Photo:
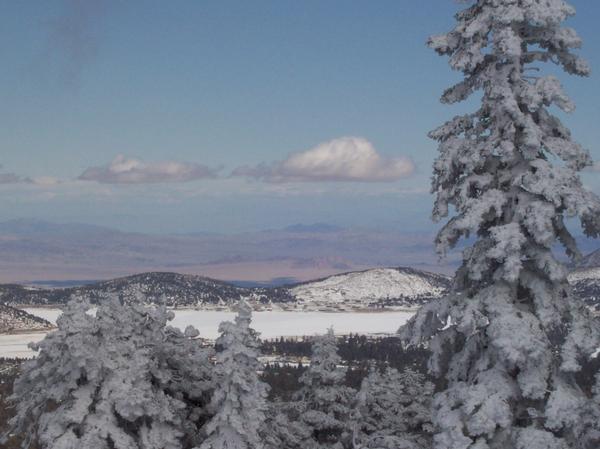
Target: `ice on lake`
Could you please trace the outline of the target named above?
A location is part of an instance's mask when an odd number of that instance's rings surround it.
[[[11,358],[26,358],[31,357],[36,354],[27,347],[30,342],[37,342],[43,339],[46,333],[38,332],[36,333],[4,334],[0,334],[0,357]]]
[[[339,312],[333,313],[313,311],[308,312],[264,311],[254,313],[252,326],[260,333],[262,338],[268,339],[283,336],[299,336],[321,334],[325,332],[329,327],[333,327],[337,334],[347,334],[351,333],[366,334],[393,334],[412,316],[414,312],[400,311],[378,312],[369,313],[363,312]],[[200,336],[210,339],[215,339],[218,335],[218,327],[221,321],[231,321],[236,317],[234,312],[182,309],[174,311],[176,316],[170,325],[183,329],[189,325],[196,327],[200,332]],[[39,341],[44,337],[44,333],[28,333],[13,335],[0,335],[0,357],[30,357],[35,354],[27,348],[27,344],[32,341]],[[37,308],[29,308],[25,311],[54,323],[61,313],[59,309]]]

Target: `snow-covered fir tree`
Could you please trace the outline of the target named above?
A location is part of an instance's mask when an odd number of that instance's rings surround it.
[[[210,405],[213,416],[203,429],[205,438],[199,449],[256,449],[264,447],[260,433],[265,420],[266,400],[268,392],[268,386],[260,380],[258,372],[260,368],[258,335],[250,326],[251,322],[252,308],[243,300],[238,306],[238,312],[235,322],[222,322],[219,327],[220,335],[216,342],[217,347],[216,362],[214,370],[215,388]]]
[[[82,301],[72,300],[57,321],[58,330],[47,335],[45,339],[31,347],[39,351],[38,357],[24,365],[22,375],[16,380],[11,401],[15,404],[16,414],[10,423],[10,432],[26,436],[22,447],[26,448],[37,442],[42,449],[180,449],[186,436],[183,429],[193,428],[197,419],[188,410],[186,399],[193,399],[196,406],[200,405],[205,389],[210,389],[208,351],[200,349],[197,342],[191,340],[194,333],[188,330],[187,335],[166,326],[173,314],[162,307],[152,308],[139,305],[123,305],[117,298],[100,304],[95,314],[89,313],[90,306]],[[184,362],[177,359],[185,353],[187,368],[196,372],[185,380],[179,377]]]
[[[449,386],[434,399],[435,449],[542,449],[591,448],[600,446],[598,404],[578,382],[577,375],[583,361],[600,346],[599,325],[573,296],[566,280],[567,271],[552,254],[553,245],[561,243],[572,258],[578,255],[576,244],[565,223],[569,217],[578,218],[586,235],[597,237],[600,227],[600,205],[597,197],[583,188],[577,173],[591,164],[589,153],[571,139],[571,133],[550,110],[553,105],[568,113],[575,108],[556,77],[542,74],[547,62],[558,65],[568,73],[586,77],[590,71],[588,64],[573,51],[582,45],[576,32],[562,23],[576,11],[563,0],[475,0],[456,15],[457,25],[448,33],[430,38],[429,45],[440,54],[449,56],[451,68],[462,72],[465,79],[443,93],[443,103],[457,103],[480,91],[482,96],[479,110],[456,117],[431,133],[431,137],[439,142],[439,156],[435,162],[432,190],[436,197],[433,216],[436,221],[453,214],[438,235],[436,244],[442,254],[464,237],[477,236],[472,246],[464,251],[453,294],[422,309],[405,330],[405,337],[414,343],[428,342],[433,352],[431,369],[446,376]]]
[[[353,446],[372,449],[429,449],[431,445],[431,402],[434,386],[425,380],[425,376],[410,369],[400,372],[396,369],[386,368],[382,371],[373,367],[367,377],[363,380],[356,405],[353,419],[354,425]]]
[[[155,353],[156,365],[151,371],[152,376],[158,380],[161,388],[168,394],[185,404],[185,408],[181,412],[181,429],[185,435],[181,440],[183,448],[190,448],[201,442],[199,438],[199,430],[207,421],[212,416],[208,407],[214,386],[213,367],[210,361],[214,353],[212,347],[203,347],[198,342],[199,331],[192,326],[188,326],[183,332],[175,327],[167,326],[160,337],[162,341],[158,342],[155,347]],[[167,317],[172,319],[172,311]]]
[[[331,327],[325,335],[318,337],[313,344],[310,367],[302,374],[300,380],[302,386],[295,396],[299,409],[298,418],[311,432],[311,440],[308,446],[331,447],[341,447],[351,439],[351,421],[352,407],[356,397],[356,391],[344,385],[345,377],[345,369],[340,368],[341,358],[337,351],[336,338]]]
[[[266,415],[266,420],[261,431],[265,449],[308,449],[315,446],[312,438],[312,429],[302,421],[301,416],[303,409],[300,402],[293,401],[274,401],[269,403]]]

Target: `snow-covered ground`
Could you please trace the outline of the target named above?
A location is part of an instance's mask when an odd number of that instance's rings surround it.
[[[35,333],[7,334],[0,334],[0,357],[13,358],[25,358],[33,356],[34,352],[30,350],[27,346],[29,342],[37,342],[44,338],[45,333],[41,332],[37,332]]]
[[[341,334],[355,333],[364,334],[386,334],[393,333],[412,316],[413,312],[390,311],[386,312],[364,313],[288,312],[280,311],[269,311],[253,313],[253,327],[260,332],[263,338],[272,338],[282,336],[296,336],[320,334],[325,332],[328,327],[333,326],[336,333]],[[218,326],[220,322],[233,319],[236,313],[220,311],[201,311],[184,309],[175,311],[175,318],[172,322],[173,326],[183,329],[188,325],[192,325],[198,328],[202,337],[213,339],[218,336]],[[27,344],[32,341],[38,341],[45,335],[42,333],[14,335],[0,335],[0,357],[30,357],[34,353],[27,348]],[[27,312],[42,317],[54,324],[61,310],[44,308],[27,308]]]
[[[379,268],[360,272],[354,272],[331,276],[325,279],[298,285],[289,291],[301,305],[313,304],[330,307],[368,306],[370,302],[388,298],[408,298],[415,300],[421,297],[437,297],[445,291],[447,280],[444,276],[421,272],[409,269]]]
[[[568,277],[570,283],[574,284],[579,281],[586,280],[593,280],[600,279],[600,267],[593,267],[591,268],[585,268],[579,269],[570,273]]]
[[[61,313],[61,309],[55,308],[23,308],[24,311],[33,315],[44,319],[55,325],[58,317]]]

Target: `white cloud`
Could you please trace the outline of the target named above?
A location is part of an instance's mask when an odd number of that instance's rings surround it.
[[[65,182],[61,180],[54,177],[48,176],[41,176],[39,177],[35,177],[30,179],[29,181],[30,183],[38,186],[47,187],[56,186]]]
[[[322,143],[311,149],[289,155],[285,160],[269,164],[264,163],[257,166],[243,166],[234,170],[231,176],[239,176],[250,177],[276,183],[293,182],[344,181],[365,182],[392,182],[409,176],[414,172],[415,167],[412,161],[405,157],[395,157],[391,158],[380,155],[369,141],[363,138],[353,137],[343,137]]]
[[[79,180],[92,181],[109,184],[134,184],[187,182],[200,179],[212,178],[216,177],[216,171],[206,166],[194,163],[168,161],[151,163],[145,163],[139,160],[118,155],[110,164],[98,167],[91,167],[85,170],[78,178]]]

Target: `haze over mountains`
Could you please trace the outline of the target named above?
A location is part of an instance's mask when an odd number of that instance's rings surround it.
[[[400,230],[396,232],[366,229],[342,228],[325,224],[295,225],[286,228],[230,235],[203,233],[180,235],[155,235],[125,232],[86,224],[59,224],[36,220],[15,220],[0,223],[0,283],[18,282],[110,279],[142,272],[165,271],[201,275],[223,280],[274,283],[304,281],[323,277],[333,274],[376,267],[405,266],[436,272],[449,273],[453,271],[458,259],[458,252],[441,263],[433,250],[431,234],[406,234]]]
[[[161,235],[124,232],[108,228],[84,224],[60,224],[37,220],[24,219],[0,222],[0,283],[34,283],[47,280],[51,286],[68,286],[73,280],[75,285],[88,281],[111,279],[146,272],[173,272],[198,275],[233,282],[242,286],[279,285],[316,279],[335,274],[381,267],[405,266],[443,274],[453,274],[461,255],[458,249],[440,262],[432,246],[433,235],[358,228],[343,228],[326,224],[298,224],[279,229],[233,234],[202,233],[174,235]],[[579,241],[584,254],[596,249],[595,242],[583,239]]]

